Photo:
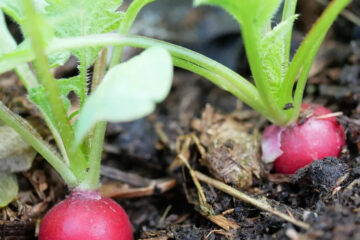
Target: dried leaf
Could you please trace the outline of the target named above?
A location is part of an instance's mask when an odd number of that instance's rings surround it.
[[[15,199],[18,193],[18,184],[16,176],[14,174],[8,173],[0,172],[0,208],[7,206],[11,201]]]
[[[0,147],[0,172],[17,172],[24,171],[29,169],[35,157],[36,153],[30,146],[29,144],[25,142],[19,134],[9,126],[4,125],[0,127],[0,140],[1,144]]]
[[[259,178],[261,172],[259,136],[256,134],[250,134],[247,128],[239,121],[231,115],[227,116],[216,113],[209,105],[204,112],[201,120],[204,124],[200,138],[202,144],[206,146],[208,150],[204,160],[205,160],[205,164],[216,178],[225,182],[233,184],[241,188],[246,188],[252,185],[254,175]]]
[[[213,216],[206,216],[208,219],[225,230],[228,231],[231,229],[238,229],[240,226],[235,222],[226,218],[222,215],[215,215]]]

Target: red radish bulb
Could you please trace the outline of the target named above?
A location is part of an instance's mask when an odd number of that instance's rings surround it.
[[[102,198],[97,191],[88,191],[74,190],[69,197],[56,205],[46,214],[40,226],[39,240],[133,240],[132,227],[127,215],[121,206],[111,199],[109,198]]]
[[[286,127],[281,127],[273,125],[267,127],[264,132],[262,141],[263,161],[267,163],[274,161],[274,165],[276,172],[287,174],[293,174],[299,169],[309,164],[314,160],[319,160],[325,157],[338,157],[342,147],[345,143],[344,130],[342,126],[338,124],[335,117],[326,117],[326,115],[333,113],[328,109],[318,105],[303,104],[300,116],[306,112],[310,116],[303,121],[299,120],[293,125]]]

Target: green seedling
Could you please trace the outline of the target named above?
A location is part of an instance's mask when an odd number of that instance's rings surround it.
[[[295,14],[297,0],[255,0],[243,1],[221,0],[195,0],[196,5],[208,4],[222,7],[234,17],[241,27],[242,36],[253,79],[255,84],[239,84],[244,80],[240,77],[232,82],[232,86],[225,85],[221,81],[221,86],[230,91],[238,90],[235,95],[255,109],[274,124],[265,129],[262,141],[263,162],[274,162],[276,171],[290,175],[300,168],[316,160],[329,156],[338,157],[344,144],[344,130],[336,121],[335,117],[328,117],[319,119],[320,115],[331,115],[331,111],[321,106],[302,105],[302,101],[306,82],[314,59],[325,36],[333,22],[341,11],[352,0],[333,0],[314,25],[301,44],[293,58],[290,59],[291,36],[294,22],[299,15]],[[283,2],[281,21],[274,26],[271,20],[280,7]],[[311,111],[312,115],[305,121],[298,121],[301,111]]]
[[[70,49],[47,54],[47,47],[62,38],[82,37],[94,34],[106,34],[117,30],[122,33],[127,33],[136,15],[142,7],[151,1],[134,1],[126,13],[117,11],[123,0],[75,1],[33,0],[1,0],[0,8],[20,26],[25,40],[18,46],[7,29],[3,12],[0,10],[0,36],[1,40],[0,55],[3,62],[9,62],[13,53],[20,54],[30,52],[34,57],[33,63],[34,73],[27,63],[18,64],[14,68],[28,92],[28,99],[38,107],[56,142],[57,150],[48,145],[24,119],[10,111],[4,104],[0,103],[0,118],[15,130],[56,169],[72,191],[71,196],[52,209],[45,218],[41,227],[39,239],[94,239],[95,235],[101,239],[132,239],[131,226],[126,214],[112,199],[101,198],[97,190],[99,186],[101,155],[107,121],[131,121],[145,116],[153,111],[157,103],[165,99],[171,88],[173,69],[171,56],[165,49],[158,46],[151,47],[135,57],[123,63],[113,60],[107,68],[107,59],[121,58],[123,48],[119,47],[111,54],[100,45],[80,46]],[[78,60],[79,75],[63,79],[55,79],[51,71],[54,67],[64,64],[72,53]],[[15,191],[9,193],[5,200],[10,199],[17,190],[16,182],[11,174],[3,184]],[[78,99],[77,110],[70,112],[71,104],[68,96],[70,92],[74,92]],[[75,231],[64,226],[78,225],[77,221],[85,223]],[[91,231],[89,225],[104,226],[96,231]],[[88,70],[94,64],[94,71],[90,79]],[[78,204],[84,207],[81,209],[77,208]],[[93,214],[97,208],[99,213]],[[54,214],[59,208],[63,209]]]

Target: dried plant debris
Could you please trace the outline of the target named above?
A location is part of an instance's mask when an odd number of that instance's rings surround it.
[[[15,199],[18,193],[19,188],[16,175],[12,174],[15,172],[19,172],[28,170],[31,166],[34,159],[37,153],[31,148],[29,144],[24,141],[21,136],[10,127],[5,125],[0,122],[0,187],[0,208],[6,206]]]
[[[3,125],[2,126],[0,122],[0,143],[1,141],[0,150],[0,172],[19,172],[24,171],[29,169],[35,157],[36,153],[30,146],[27,142],[25,142],[19,134],[9,126]]]
[[[37,165],[33,167],[35,168],[23,173],[23,175],[18,175],[18,179],[20,188],[20,191],[17,195],[15,200],[5,207],[1,209],[0,214],[0,219],[8,221],[7,226],[11,226],[9,222],[13,221],[14,223],[19,222],[24,222],[33,221],[37,218],[41,216],[48,208],[51,203],[55,203],[57,199],[64,195],[63,191],[64,187],[60,182],[52,178],[53,176],[49,177],[44,170],[39,170]]]
[[[261,167],[259,141],[259,134],[255,133],[249,133],[249,124],[244,121],[243,122],[235,115],[224,115],[215,112],[213,108],[208,105],[202,115],[201,120],[194,120],[193,125],[200,133],[200,142],[207,150],[203,159],[202,163],[207,166],[213,175],[218,179],[241,188],[247,188],[252,185],[254,176],[259,179],[262,171]]]
[[[100,192],[103,197],[124,198],[136,198],[149,196],[156,195],[163,193],[172,189],[176,186],[176,179],[158,179],[156,180],[152,180],[148,186],[144,187],[137,188],[133,188],[126,184],[123,184],[119,182],[112,182],[104,184],[100,187]]]
[[[0,208],[1,208],[7,205],[13,200],[14,200],[18,193],[18,185],[17,181],[16,176],[10,173],[8,173],[0,172]]]
[[[182,240],[193,239],[214,240],[216,239],[221,240],[238,239],[238,235],[239,235],[237,230],[227,231],[225,231],[221,229],[214,229],[210,230],[206,228],[198,228],[194,226],[188,225],[185,225],[181,226],[170,226],[168,229],[167,235],[169,240],[171,239]]]

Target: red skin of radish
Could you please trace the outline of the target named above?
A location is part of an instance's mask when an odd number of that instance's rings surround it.
[[[132,227],[127,215],[123,208],[110,198],[102,198],[97,191],[88,191],[74,190],[69,197],[56,205],[45,215],[40,227],[39,240],[124,240],[133,240]]]
[[[280,156],[277,157],[274,163],[274,167],[277,173],[291,174],[295,173],[298,169],[310,164],[314,160],[319,160],[325,157],[339,157],[342,147],[345,143],[344,130],[342,126],[338,124],[335,117],[329,117],[321,119],[317,118],[319,116],[326,115],[332,113],[329,109],[318,105],[312,105],[312,111],[313,115],[300,124],[299,119],[294,125],[283,128],[272,125],[265,129],[264,136],[275,133],[280,134]],[[311,104],[302,104],[302,112],[311,108]]]

